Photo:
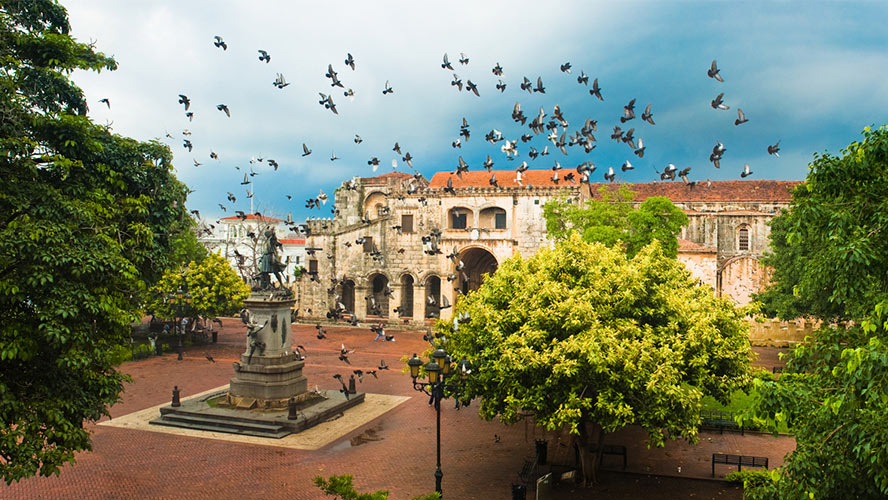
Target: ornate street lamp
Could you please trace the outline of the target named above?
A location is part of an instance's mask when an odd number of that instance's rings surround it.
[[[429,395],[435,407],[436,413],[436,426],[437,434],[435,479],[436,483],[436,490],[440,495],[442,491],[441,448],[440,403],[444,396],[444,387],[447,377],[450,373],[452,360],[443,347],[439,345],[431,356],[431,360],[424,365],[422,360],[415,354],[407,362],[413,382],[414,389]],[[429,380],[428,382],[418,381],[421,366],[424,368]],[[464,381],[470,369],[465,375],[461,375]]]

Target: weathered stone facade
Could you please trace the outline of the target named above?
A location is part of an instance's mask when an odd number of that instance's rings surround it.
[[[402,321],[417,325],[436,317],[448,318],[458,294],[478,287],[484,273],[492,273],[500,262],[518,253],[528,257],[548,242],[541,208],[550,198],[566,196],[581,200],[597,193],[600,184],[587,185],[553,180],[551,170],[529,170],[517,179],[514,171],[497,171],[498,186],[491,185],[489,172],[468,172],[459,177],[447,172],[438,172],[429,182],[424,177],[394,172],[371,178],[356,178],[344,183],[336,192],[336,218],[308,220],[306,269],[311,273],[302,279],[299,307],[304,318],[322,318],[332,309],[341,308],[363,321]],[[691,222],[682,230],[679,257],[702,282],[742,304],[767,281],[767,273],[757,261],[768,246],[768,221],[790,202],[790,191],[798,182],[770,181],[719,181],[689,187],[681,182],[633,184],[637,202],[656,195],[667,196],[688,214]],[[459,261],[465,265],[461,271],[456,268]],[[452,192],[445,189],[450,179]]]

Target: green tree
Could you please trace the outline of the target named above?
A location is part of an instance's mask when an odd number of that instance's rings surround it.
[[[116,135],[89,120],[83,93],[67,77],[75,69],[116,69],[116,61],[71,38],[66,10],[51,0],[7,1],[0,2],[0,153],[0,301],[0,474],[6,483],[37,474],[52,475],[78,451],[91,448],[84,422],[98,420],[118,398],[125,378],[109,360],[110,347],[123,344],[147,286],[159,278],[164,268],[174,265],[177,231],[188,217],[185,207],[186,189],[172,174],[170,150],[157,142],[142,143]]]
[[[224,258],[211,252],[200,262],[192,262],[179,268],[168,270],[150,291],[150,300],[147,306],[148,311],[162,318],[169,319],[177,316],[195,318],[199,317],[210,318],[233,315],[239,310],[250,293],[250,289],[242,280]]]
[[[352,475],[334,475],[327,479],[317,475],[314,479],[315,485],[322,490],[325,495],[334,497],[343,500],[387,500],[389,492],[385,490],[381,490],[374,493],[359,493],[354,487],[352,483],[353,479]],[[440,500],[441,496],[437,493],[433,493],[425,496],[412,499],[414,500]]]
[[[710,288],[699,285],[682,264],[664,254],[659,242],[653,242],[628,260],[622,247],[583,242],[576,232],[551,248],[543,248],[528,260],[518,256],[503,262],[478,290],[460,299],[454,314],[468,313],[470,319],[451,332],[452,324],[440,321],[436,329],[448,338],[447,348],[456,359],[465,356],[477,369],[465,384],[454,378],[447,389],[462,400],[481,397],[480,414],[484,419],[500,418],[504,423],[516,422],[521,411],[533,411],[536,421],[550,430],[568,428],[575,436],[586,483],[591,484],[601,456],[589,454],[589,445],[600,445],[605,434],[635,423],[649,432],[650,445],[663,446],[667,438],[696,440],[701,397],[709,394],[722,401],[749,382],[749,345],[743,313],[728,300],[714,296]]]
[[[795,189],[789,209],[772,222],[772,253],[765,261],[774,268],[772,287],[759,296],[767,308],[785,318],[803,315],[824,319],[825,325],[789,354],[785,373],[775,382],[759,382],[755,413],[775,426],[785,421],[796,435],[796,446],[775,478],[777,482],[753,489],[758,497],[789,498],[884,498],[888,493],[888,372],[888,242],[885,233],[888,223],[888,127],[874,131],[866,127],[863,141],[850,144],[841,157],[819,154],[811,164],[806,183]]]
[[[578,231],[586,242],[598,242],[611,246],[620,242],[624,245],[629,259],[653,240],[659,240],[666,255],[673,257],[677,255],[678,246],[677,237],[682,227],[688,223],[688,216],[667,198],[660,196],[650,197],[634,208],[635,193],[624,184],[615,190],[603,185],[599,191],[599,198],[591,199],[579,206],[573,199],[557,199],[549,201],[544,205],[543,210],[548,235],[557,242],[566,239],[572,231]]]

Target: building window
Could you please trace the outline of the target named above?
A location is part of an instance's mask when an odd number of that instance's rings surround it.
[[[740,228],[738,233],[739,239],[738,249],[741,251],[749,251],[749,230],[745,227]]]
[[[373,250],[373,238],[370,236],[365,236],[364,239],[363,248],[363,252],[368,253],[372,252]]]
[[[506,229],[506,214],[504,213],[496,213],[495,216],[495,229]]]
[[[402,214],[401,219],[401,233],[413,233],[413,214]]]
[[[452,218],[452,222],[451,227],[454,229],[466,229],[467,225],[467,214],[454,211],[451,214]]]
[[[318,271],[318,260],[316,259],[310,259],[309,262],[309,273],[317,273]]]

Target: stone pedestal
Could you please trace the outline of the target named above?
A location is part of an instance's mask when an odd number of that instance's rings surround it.
[[[271,292],[254,292],[244,303],[244,307],[252,313],[252,322],[258,325],[254,335],[246,337],[246,349],[239,362],[235,363],[235,375],[230,381],[228,403],[239,408],[286,408],[289,398],[295,397],[299,400],[306,397],[307,379],[301,374],[304,363],[291,349],[292,345],[290,322],[290,312],[295,300],[291,298],[282,299],[277,297]]]

